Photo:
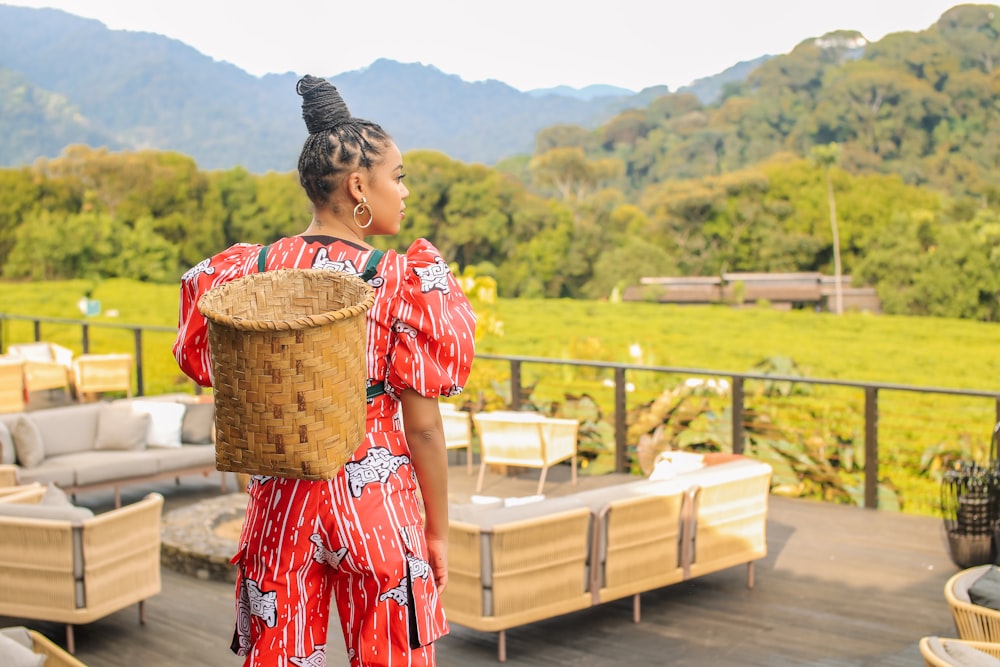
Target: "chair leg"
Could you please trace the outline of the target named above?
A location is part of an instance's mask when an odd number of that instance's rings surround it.
[[[639,592],[633,596],[633,620],[636,624],[640,623],[641,617],[641,598]]]
[[[477,483],[475,489],[477,494],[481,492],[484,480],[485,473],[486,469],[486,464],[485,460],[482,460],[481,463]]]
[[[66,624],[66,636],[67,652],[71,654],[75,654],[75,646],[73,624]]]
[[[755,584],[755,561],[748,562],[748,575],[747,586],[749,589],[753,589]]]
[[[577,455],[574,453],[571,460],[572,471],[571,474],[572,485],[577,485]]]
[[[144,600],[140,600],[138,603],[139,621],[141,625],[146,625],[145,608]]]
[[[471,442],[467,448],[467,474],[471,475],[473,472],[473,454]]]
[[[505,631],[501,630],[498,634],[498,661],[502,663],[502,662],[506,662],[507,657],[506,650],[506,638]]]
[[[542,469],[536,495],[541,495],[542,493],[547,474],[548,466],[542,468]]]

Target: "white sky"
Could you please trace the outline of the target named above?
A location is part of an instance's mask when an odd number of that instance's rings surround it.
[[[359,0],[349,3],[336,0],[293,0],[236,3],[232,0],[1,0],[10,5],[59,8],[76,15],[99,20],[110,28],[154,32],[179,40],[218,60],[229,62],[254,75],[289,72],[331,76],[365,67],[381,57],[405,63],[424,63],[469,82],[496,79],[522,90],[567,85],[578,88],[593,84],[610,84],[636,90],[664,83],[674,89],[764,54],[785,54],[801,41],[837,29],[856,29],[873,42],[892,32],[926,29],[959,0],[838,0],[820,3],[813,0],[658,0],[507,0],[486,3],[474,0]]]

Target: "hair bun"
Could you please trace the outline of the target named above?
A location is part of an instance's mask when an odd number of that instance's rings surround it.
[[[296,91],[302,98],[302,115],[309,133],[327,132],[351,119],[350,111],[336,88],[326,80],[310,75],[306,75],[299,80],[296,87]]]

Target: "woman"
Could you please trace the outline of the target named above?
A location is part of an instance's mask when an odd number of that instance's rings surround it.
[[[351,665],[434,665],[433,641],[448,631],[439,596],[447,581],[447,459],[437,398],[459,394],[468,376],[474,352],[474,313],[436,248],[421,238],[403,254],[386,251],[369,282],[375,290],[375,305],[366,313],[368,393],[366,439],[334,480],[318,482],[255,476],[248,486],[249,500],[237,555],[237,620],[232,649],[246,658],[244,665],[323,665],[331,592],[335,597]],[[332,268],[361,276],[368,262],[379,256],[365,236],[397,234],[403,219],[407,195],[400,151],[381,126],[353,117],[334,86],[324,80],[306,75],[296,85],[309,135],[299,156],[299,179],[313,205],[312,223],[299,235],[278,240],[266,249],[264,268]],[[211,287],[258,270],[260,245],[237,244],[194,267],[182,277],[180,330],[173,351],[182,370],[203,386],[212,383],[205,321],[197,309],[198,298]]]

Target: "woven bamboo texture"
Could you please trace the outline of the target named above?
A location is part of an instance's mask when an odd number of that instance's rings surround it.
[[[995,565],[982,565],[963,570],[950,577],[945,585],[944,592],[945,598],[952,612],[959,638],[964,640],[993,642],[1000,643],[1000,612],[989,608],[971,603],[968,598],[968,588],[988,569]]]
[[[13,486],[0,486],[0,503],[37,503],[44,495],[46,490],[46,486],[37,482],[29,484]]]
[[[199,301],[199,309],[207,319],[216,409],[216,462],[218,470],[314,480],[332,478],[356,450],[364,436],[366,406],[365,313],[375,303],[372,288],[359,278],[333,270],[290,269],[253,274],[228,282],[207,292]]]
[[[685,532],[682,520],[682,506],[685,498],[680,488],[667,495],[626,498],[610,502],[602,512],[592,551],[595,560],[600,559],[603,551],[603,567],[593,567],[595,580],[592,586],[596,603],[609,601],[651,590],[682,581],[684,574],[680,558],[680,539]]]
[[[919,642],[919,649],[927,667],[955,667],[969,663],[954,661],[940,655],[933,649],[930,637],[922,637]],[[949,644],[960,644],[983,652],[990,656],[1000,659],[1000,644],[987,642],[970,641],[948,638],[939,638],[943,649]]]
[[[46,656],[44,667],[87,667],[87,666],[43,635],[35,630],[28,629],[28,632],[32,639],[33,643],[32,651],[38,654]]]

